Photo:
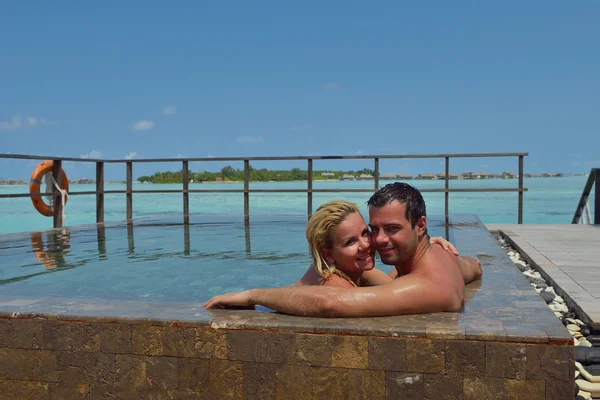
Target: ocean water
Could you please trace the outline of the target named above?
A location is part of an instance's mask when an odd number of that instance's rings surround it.
[[[524,178],[524,187],[529,189],[524,194],[524,223],[537,224],[555,224],[570,223],[587,179],[584,175],[558,178]],[[485,223],[517,223],[518,203],[518,192],[483,192],[479,193],[449,193],[449,214],[475,214]],[[0,198],[0,234],[52,229],[52,218],[41,216],[34,208],[29,198]],[[250,193],[250,216],[297,215],[306,215],[308,196],[304,193]],[[190,215],[238,216],[243,214],[243,195],[239,193],[191,193],[189,199]],[[181,215],[183,207],[182,194],[141,194],[133,194],[133,219],[153,217],[172,217]],[[95,223],[95,194],[70,197],[65,209],[66,217],[65,226],[71,226]],[[313,193],[313,210],[326,201],[334,199],[343,199],[359,203],[365,216],[368,212],[365,205],[370,193]],[[106,194],[105,199],[105,221],[123,221],[126,216],[125,194]],[[450,180],[450,188],[518,188],[518,180]],[[313,182],[313,188],[352,189],[373,187],[373,181]],[[444,193],[424,193],[428,215],[441,215],[444,211]],[[283,189],[306,188],[306,182],[251,182],[250,189]],[[243,189],[243,183],[190,183],[190,189]],[[169,189],[182,189],[182,184],[133,184],[134,190]],[[419,189],[443,188],[444,181],[431,181],[415,180],[408,182]],[[0,193],[28,193],[28,185],[16,186],[0,186]],[[71,192],[95,191],[95,184],[71,185]],[[104,190],[125,190],[125,184],[106,184]],[[389,182],[380,180],[380,186]],[[593,205],[593,195],[589,201]]]

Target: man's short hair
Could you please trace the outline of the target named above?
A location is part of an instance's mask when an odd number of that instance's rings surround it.
[[[421,216],[426,216],[426,208],[424,200],[420,192],[415,188],[408,184],[401,182],[393,182],[381,188],[370,197],[366,204],[370,207],[380,208],[394,201],[396,201],[405,206],[405,217],[411,224],[412,228],[414,228]]]

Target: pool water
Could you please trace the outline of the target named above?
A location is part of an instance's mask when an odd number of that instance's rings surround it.
[[[0,294],[6,296],[101,298],[116,300],[168,301],[178,302],[203,301],[217,294],[259,287],[274,287],[293,284],[304,274],[310,262],[305,234],[307,216],[279,216],[251,217],[247,224],[242,216],[202,216],[190,216],[190,224],[182,225],[180,216],[171,218],[138,220],[129,225],[122,223],[83,226],[28,233],[0,235]],[[445,229],[442,219],[430,218],[429,225],[430,236],[445,236]],[[377,267],[387,272],[392,268],[377,262]],[[452,227],[448,237],[452,242]]]

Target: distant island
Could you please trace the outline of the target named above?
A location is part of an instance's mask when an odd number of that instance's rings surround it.
[[[250,181],[307,181],[309,171],[296,168],[285,170],[256,169],[250,166],[249,173]],[[220,172],[196,172],[188,171],[189,183],[216,182],[244,182],[244,171],[226,165]],[[314,170],[312,176],[313,181],[340,180],[374,180],[374,170],[365,168],[357,171],[344,171]],[[183,171],[177,172],[158,172],[150,176],[141,176],[137,178],[140,183],[183,183]],[[483,172],[465,172],[461,174],[451,173],[448,179],[516,179],[519,175],[507,171],[498,174]],[[432,174],[428,173],[422,173],[415,176],[402,173],[379,173],[379,180],[445,180],[445,173]],[[541,177],[561,177],[570,175],[561,173],[543,173],[539,175],[528,173],[523,176],[528,178]]]
[[[255,169],[250,166],[250,181],[260,181],[264,182],[273,181],[307,181],[309,171],[296,168],[285,170]],[[216,172],[188,172],[189,183],[213,182],[244,182],[244,171],[227,166]],[[374,170],[365,168],[357,171],[345,171],[313,170],[312,181],[342,180],[341,181],[374,180]],[[515,179],[519,176],[508,171],[500,173],[476,172],[468,171],[461,174],[449,173],[449,179],[456,180],[499,179]],[[183,171],[168,172],[157,172],[150,176],[138,176],[137,183],[183,183]],[[445,180],[445,173],[432,174],[428,173],[422,173],[415,176],[403,173],[379,173],[379,180]],[[586,173],[575,174],[553,173],[543,173],[539,174],[525,173],[524,178],[556,178],[566,176],[586,176]],[[24,185],[29,183],[23,180],[12,180],[0,179],[0,185]],[[94,184],[95,180],[87,178],[69,180],[69,184]],[[105,181],[106,184],[125,184],[125,181]]]

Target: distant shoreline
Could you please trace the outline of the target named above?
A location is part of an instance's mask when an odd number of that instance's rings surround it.
[[[410,179],[392,178],[380,178],[379,181],[391,182],[396,181],[445,181],[445,179],[428,179],[414,178]],[[546,176],[524,177],[524,179],[532,179],[549,178],[553,179],[560,178],[578,176],[587,176],[587,173],[581,173],[579,174],[563,174],[560,176]],[[3,181],[0,181],[0,186],[28,186],[30,182],[13,180],[7,180]],[[201,181],[197,182],[189,182],[189,184],[225,184],[242,183],[245,181]],[[328,182],[351,181],[361,181],[363,182],[374,181],[374,179],[356,179],[352,180],[330,179],[322,179],[314,180],[311,182]],[[460,178],[452,178],[451,181],[462,180],[512,180],[519,179],[515,177],[511,178],[494,177],[492,178],[483,178],[477,179],[472,178],[468,179]],[[258,180],[250,180],[249,182],[258,183],[256,182],[271,183],[298,182],[309,182],[306,180],[296,180],[276,181],[272,180],[266,181]],[[135,184],[152,185],[175,184],[182,184],[182,182],[163,182],[157,183],[147,182],[143,183],[138,181],[134,181]],[[95,181],[80,182],[72,181],[69,185],[91,184],[95,184]],[[104,184],[126,184],[126,181],[104,181]],[[19,183],[3,183],[7,181],[16,181]]]

